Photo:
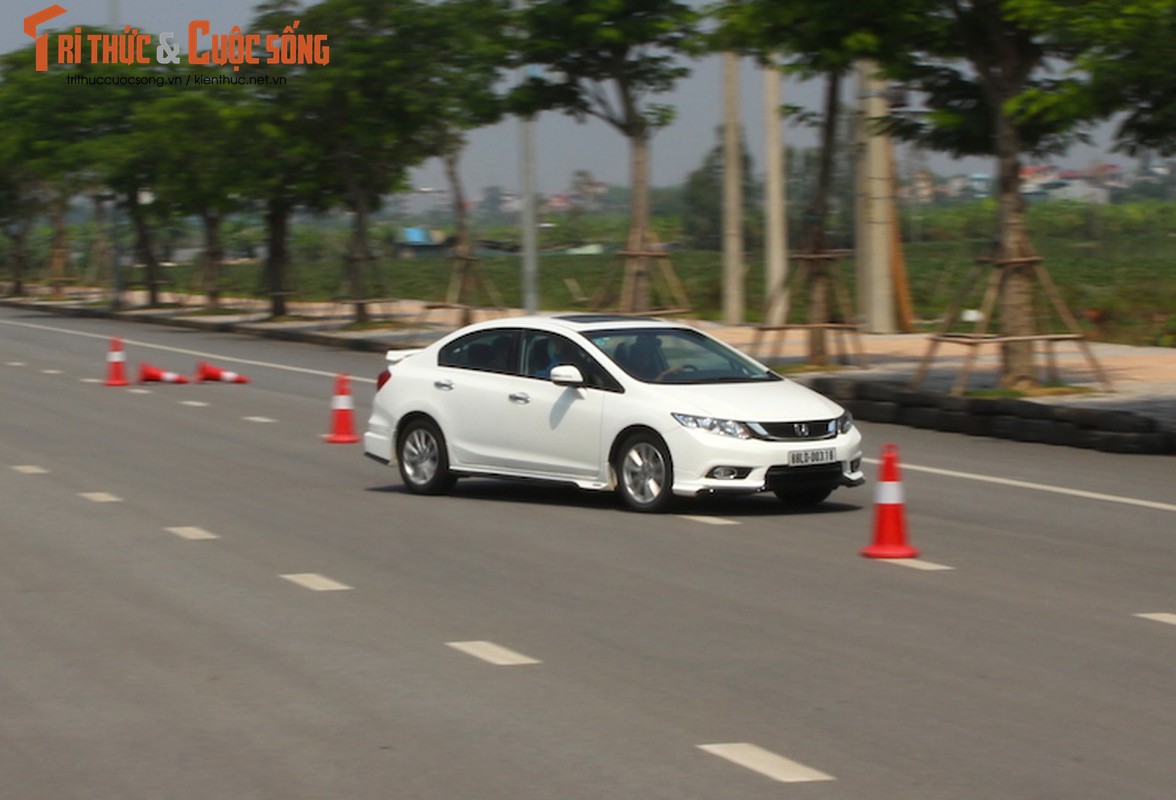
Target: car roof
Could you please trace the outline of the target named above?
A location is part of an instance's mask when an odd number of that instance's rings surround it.
[[[571,314],[541,315],[501,318],[478,323],[474,327],[480,329],[522,327],[541,330],[585,333],[593,331],[626,328],[688,329],[691,327],[680,322],[659,318],[607,313],[569,313]]]

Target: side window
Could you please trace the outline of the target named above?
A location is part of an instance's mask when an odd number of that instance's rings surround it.
[[[560,335],[540,332],[525,332],[522,337],[523,363],[523,375],[544,380],[549,379],[551,370],[556,365],[569,364],[579,368],[585,379],[588,386],[613,391],[620,391],[620,387],[592,356],[576,343]]]
[[[440,351],[438,357],[438,365],[443,366],[511,374],[516,373],[517,359],[515,346],[518,338],[516,330],[492,329],[469,334],[445,345]]]

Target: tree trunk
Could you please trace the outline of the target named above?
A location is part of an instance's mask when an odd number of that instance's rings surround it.
[[[724,86],[723,91],[724,122],[723,133],[723,204],[722,227],[723,250],[722,287],[722,311],[724,324],[742,324],[744,311],[744,250],[742,134],[739,118],[740,109],[739,92],[739,56],[731,51],[723,55]]]
[[[135,233],[135,249],[136,259],[143,265],[145,276],[145,283],[148,294],[148,307],[155,307],[159,305],[159,297],[160,271],[155,252],[151,226],[146,218],[147,208],[138,201],[138,191],[128,192],[128,206]]]
[[[205,251],[204,255],[205,265],[204,284],[207,296],[208,307],[214,309],[219,307],[220,295],[220,273],[223,260],[223,250],[220,233],[221,221],[221,215],[216,212],[206,212],[202,216],[205,232]]]
[[[354,193],[354,211],[352,239],[346,266],[350,298],[354,305],[354,323],[359,324],[367,323],[370,319],[365,301],[368,297],[366,275],[371,258],[371,254],[368,239],[368,209],[367,198],[360,189]]]
[[[103,195],[96,194],[92,197],[94,209],[94,234],[90,249],[90,266],[95,284],[102,286],[113,280],[113,253],[110,239],[108,235],[107,210]]]
[[[283,317],[288,314],[287,297],[285,282],[288,258],[287,239],[289,208],[284,200],[271,197],[267,204],[266,219],[268,236],[267,255],[264,271],[265,290],[269,293],[271,305],[271,317]]]
[[[10,292],[10,296],[19,297],[25,295],[24,280],[27,263],[27,238],[31,228],[31,218],[26,218],[21,220],[14,230],[5,232],[9,240],[8,264],[13,283]]]
[[[60,296],[64,285],[66,268],[69,260],[68,247],[68,230],[65,219],[68,199],[64,196],[58,195],[54,200],[51,213],[52,237],[49,268],[49,279],[53,295]]]
[[[1034,334],[1032,266],[1027,264],[1002,264],[1007,260],[1031,257],[1035,255],[1026,230],[1024,204],[1020,191],[1020,144],[1017,129],[1004,113],[997,112],[996,137],[998,160],[998,221],[999,241],[994,268],[1000,270],[999,304],[1000,332],[1007,336],[1022,336]],[[1020,390],[1038,385],[1033,362],[1033,341],[1018,341],[1001,343],[1000,387]]]
[[[459,170],[460,151],[459,146],[445,153],[443,158],[444,166],[452,197],[455,231],[455,254],[462,256],[470,255],[470,241],[466,200]]]
[[[467,325],[473,322],[474,318],[473,306],[475,301],[473,263],[470,259],[471,249],[465,194],[459,171],[460,150],[461,144],[456,144],[444,154],[442,159],[451,194],[455,229],[454,236],[453,255],[455,259],[456,303],[461,306],[460,319],[462,325]]]
[[[841,72],[831,71],[827,75],[821,148],[817,182],[810,210],[806,238],[806,253],[822,254],[827,248],[826,235],[829,197],[832,186],[833,166],[836,147],[839,99],[841,82]],[[819,325],[829,322],[830,282],[826,260],[813,260],[808,263],[809,277],[808,324]],[[828,362],[827,330],[823,328],[815,327],[809,329],[809,363],[822,366]]]
[[[630,152],[630,180],[631,186],[629,252],[643,254],[649,250],[649,154],[650,138],[647,130],[640,128],[629,134]],[[637,313],[649,311],[651,301],[651,283],[648,257],[644,255],[631,255],[627,257],[625,284],[630,287],[629,297],[622,297],[622,310]]]

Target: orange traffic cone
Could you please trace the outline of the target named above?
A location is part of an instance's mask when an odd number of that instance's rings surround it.
[[[353,402],[346,373],[342,373],[337,376],[335,392],[332,399],[332,433],[323,438],[328,443],[354,443],[360,440],[354,433],[353,422]]]
[[[106,357],[107,365],[107,379],[104,385],[111,386],[127,386],[128,382],[125,373],[125,351],[124,353],[121,338],[113,337],[110,341],[109,349]]]
[[[206,362],[202,361],[198,362],[196,378],[197,382],[203,382],[207,381],[235,383],[241,384],[250,383],[248,378],[235,372],[220,369]]]
[[[877,485],[873,544],[862,550],[861,555],[872,558],[916,558],[919,554],[917,550],[908,544],[904,500],[898,464],[897,447],[893,444],[885,444],[883,450],[883,457],[879,481]]]
[[[182,384],[186,384],[190,381],[184,376],[174,372],[164,371],[149,364],[141,362],[139,372],[139,382],[160,382]]]

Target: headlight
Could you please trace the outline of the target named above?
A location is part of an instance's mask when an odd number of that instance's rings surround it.
[[[671,413],[675,420],[685,427],[703,430],[722,436],[727,436],[739,439],[752,439],[752,434],[744,423],[732,420],[718,419],[702,416],[698,416],[679,413]]]
[[[853,415],[848,411],[847,411],[837,419],[836,424],[837,430],[839,434],[847,434],[853,427]]]

